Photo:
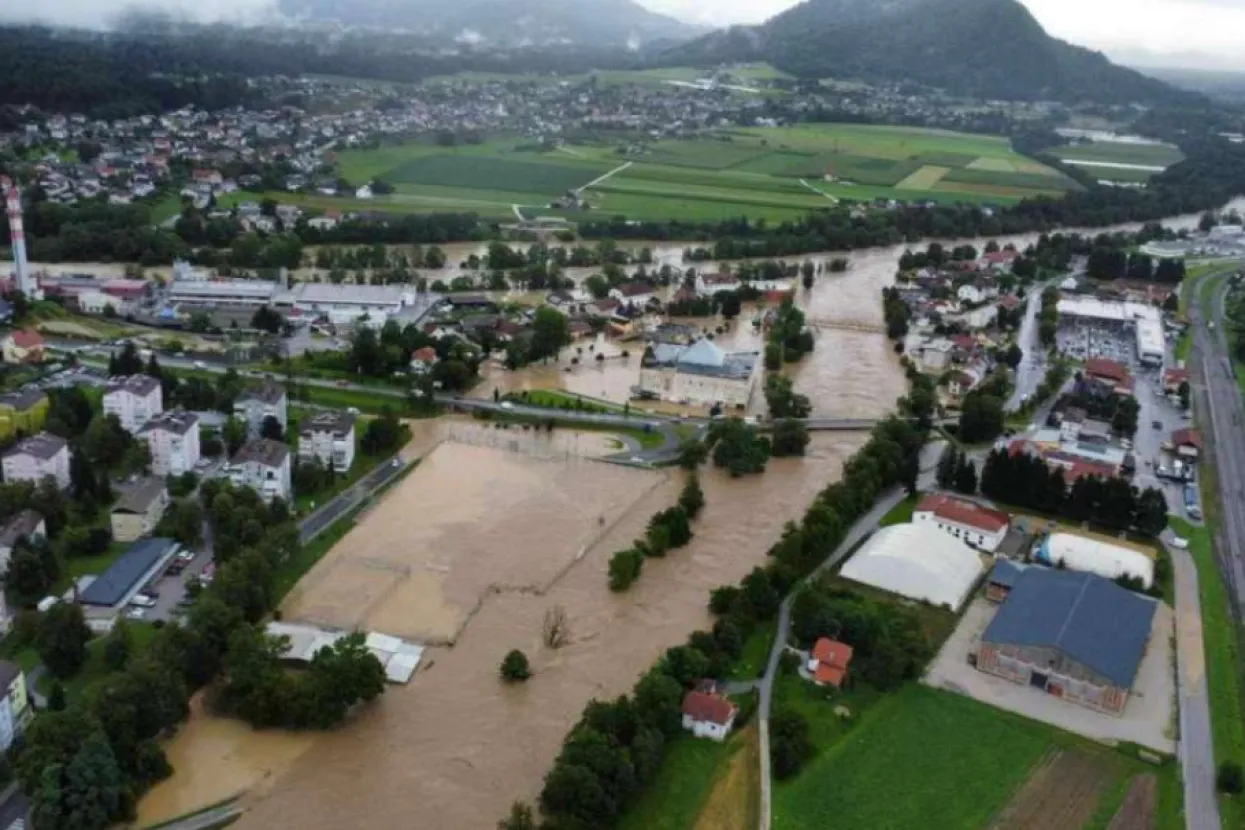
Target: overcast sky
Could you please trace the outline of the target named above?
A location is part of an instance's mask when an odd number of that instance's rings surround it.
[[[1069,41],[1104,51],[1120,62],[1245,71],[1245,0],[1021,0],[1050,33]],[[720,26],[761,21],[794,4],[795,0],[639,0],[644,6],[692,21]],[[137,4],[132,0],[57,0],[43,4],[0,0],[0,18],[35,16],[48,22],[93,26],[107,25],[120,8]],[[273,0],[140,0],[139,4],[185,14],[200,21],[224,19],[239,22],[262,18],[274,6]]]

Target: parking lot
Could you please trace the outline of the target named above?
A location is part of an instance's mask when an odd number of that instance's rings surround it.
[[[137,617],[150,622],[158,620],[169,621],[179,616],[184,610],[185,606],[180,604],[186,596],[186,586],[189,581],[200,578],[211,561],[211,557],[207,552],[186,551],[193,558],[184,558],[174,559],[161,575],[155,576],[141,592],[152,600],[152,605],[142,608],[142,617]],[[127,609],[124,614],[135,614],[132,610]],[[136,603],[132,602],[129,609],[136,607]],[[145,605],[146,600],[137,600]]]
[[[1108,715],[1051,695],[1041,690],[978,671],[968,663],[968,655],[977,651],[981,636],[994,616],[997,606],[979,597],[969,606],[955,631],[945,644],[923,678],[926,684],[969,696],[982,702],[1103,742],[1133,742],[1166,753],[1175,753],[1173,652],[1173,615],[1170,607],[1161,603],[1155,616],[1150,640],[1125,711],[1119,716]]]

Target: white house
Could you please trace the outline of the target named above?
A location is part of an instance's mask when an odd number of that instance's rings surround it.
[[[954,345],[948,338],[938,338],[924,344],[920,349],[920,367],[923,372],[930,373],[942,373],[950,364]]]
[[[248,487],[257,491],[266,502],[278,497],[288,501],[292,494],[290,452],[285,444],[267,439],[259,438],[250,441],[238,450],[226,471],[234,485]]]
[[[656,295],[652,286],[641,282],[633,282],[624,284],[610,290],[609,297],[614,299],[621,303],[635,306],[641,308],[656,300]]]
[[[160,380],[140,374],[113,378],[106,388],[103,398],[103,410],[105,414],[115,414],[126,431],[135,435],[147,421],[163,411],[162,390]]]
[[[721,293],[736,291],[740,288],[741,282],[735,277],[728,274],[722,274],[706,275],[702,273],[698,273],[695,279],[695,292],[701,296],[711,296]]]
[[[51,476],[60,488],[67,488],[70,483],[69,465],[70,455],[68,444],[63,438],[44,432],[24,439],[3,456],[2,465],[4,481],[9,484],[18,481],[40,482],[45,477]]]
[[[373,191],[371,185],[363,185],[356,190],[355,195],[357,199],[367,200],[373,198]]]
[[[159,476],[180,475],[193,469],[200,459],[199,417],[193,413],[178,409],[162,413],[150,419],[138,435],[148,444],[152,459],[151,466],[152,472]]]
[[[738,713],[738,706],[727,698],[713,692],[696,690],[686,693],[682,705],[682,725],[684,729],[692,732],[694,736],[722,742],[729,734]]]
[[[983,507],[975,503],[944,494],[932,494],[923,499],[913,513],[912,524],[932,526],[982,551],[995,552],[1006,536],[1010,523],[1009,517],[1000,511]]]
[[[340,411],[324,411],[309,417],[300,422],[298,456],[301,461],[316,459],[326,469],[330,467],[337,472],[346,472],[352,467],[355,451],[355,415]]]
[[[268,417],[274,417],[281,425],[283,433],[288,424],[288,398],[285,388],[278,383],[267,381],[260,386],[244,391],[235,401],[233,413],[247,424],[247,435],[252,438],[259,437],[263,422]]]
[[[12,744],[15,738],[33,718],[34,712],[30,705],[24,672],[18,664],[5,660],[0,660],[0,751],[7,750]]]

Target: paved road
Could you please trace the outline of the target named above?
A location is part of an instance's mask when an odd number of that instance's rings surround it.
[[[25,820],[30,808],[30,801],[19,789],[16,783],[12,783],[0,795],[0,830],[7,830],[20,820]]]
[[[1168,547],[1174,568],[1176,601],[1177,685],[1179,701],[1179,755],[1184,779],[1184,805],[1187,830],[1221,827],[1216,794],[1214,754],[1206,674],[1206,665],[1197,570],[1189,551]]]
[[[1016,342],[1024,351],[1024,358],[1015,373],[1015,387],[1011,397],[1006,404],[1005,411],[1012,412],[1018,411],[1026,398],[1034,393],[1043,380],[1047,364],[1044,357],[1046,351],[1039,342],[1037,317],[1041,306],[1041,294],[1048,285],[1054,284],[1057,280],[1052,280],[1027,287],[1025,314],[1022,319]]]
[[[788,642],[790,630],[790,612],[792,603],[803,582],[793,589],[780,604],[777,631],[770,653],[765,676],[761,679],[759,711],[761,806],[760,830],[769,830],[772,810],[772,801],[769,740],[769,720],[774,682],[780,658]],[[894,488],[883,495],[870,511],[850,528],[842,543],[804,581],[814,579],[826,570],[836,565],[867,535],[877,528],[885,514],[904,499],[905,493],[902,488]]]
[[[300,522],[300,540],[304,545],[391,480],[402,472],[409,462],[405,462],[399,455],[383,462],[361,478],[353,485],[336,496]]]

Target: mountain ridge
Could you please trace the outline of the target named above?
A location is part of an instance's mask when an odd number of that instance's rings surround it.
[[[874,0],[865,4],[854,0],[806,0],[756,27],[737,27],[712,33],[666,52],[661,59],[703,65],[744,60],[763,60],[796,76],[848,78],[888,82],[911,81],[978,98],[1081,100],[1108,102],[1175,103],[1189,101],[1190,94],[1134,70],[1115,65],[1102,54],[1050,36],[1019,0]]]
[[[502,46],[559,44],[564,43],[608,47],[638,47],[652,42],[688,40],[705,33],[706,29],[649,10],[633,0],[464,0],[452,4],[437,0],[278,0],[281,13],[293,19],[308,22],[407,30],[456,42]]]

